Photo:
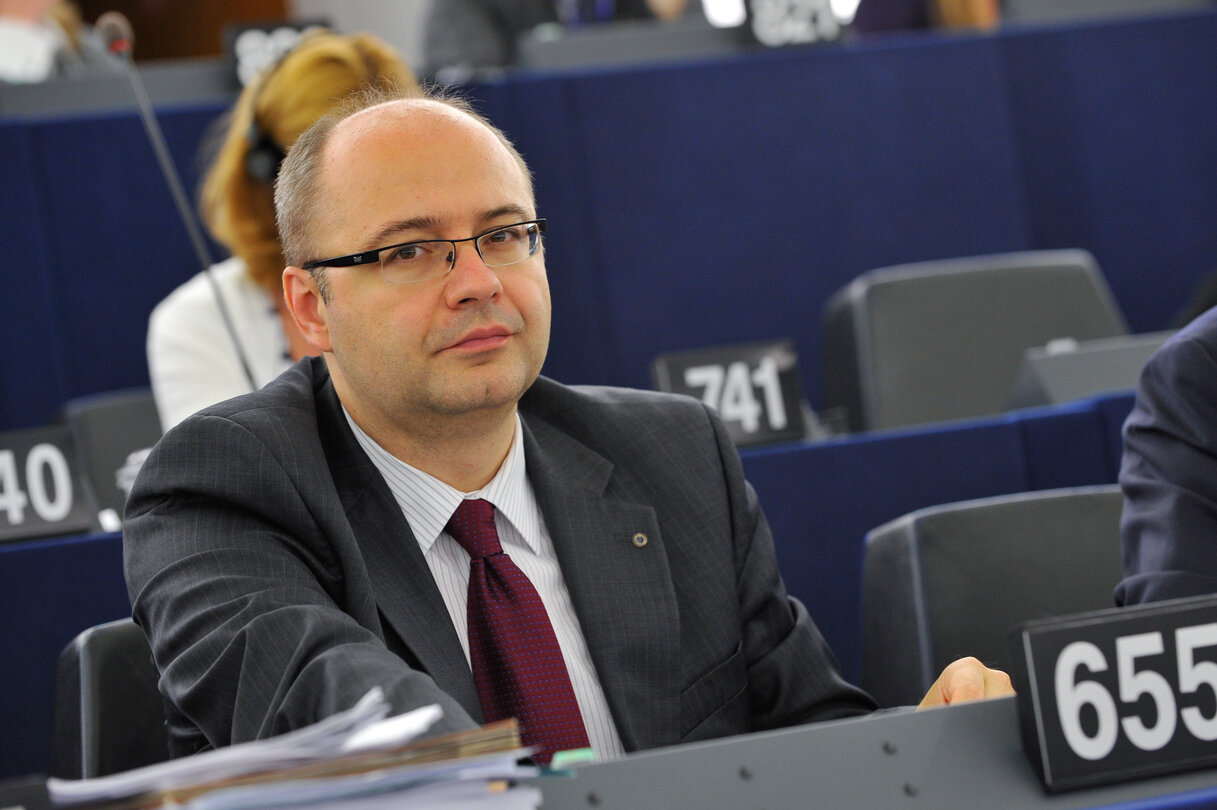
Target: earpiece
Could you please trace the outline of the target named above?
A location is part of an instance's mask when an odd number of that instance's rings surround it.
[[[245,157],[245,167],[247,175],[252,179],[269,184],[275,180],[280,166],[286,155],[284,151],[258,123],[256,112],[256,97],[254,98],[254,113],[248,136],[248,147]]]
[[[291,47],[281,53],[258,80],[258,87],[250,101],[250,128],[247,134],[247,150],[245,158],[245,167],[247,175],[253,180],[272,184],[277,176],[279,167],[286,155],[285,151],[260,124],[258,116],[259,102],[263,91],[288,56],[302,40],[298,39]]]

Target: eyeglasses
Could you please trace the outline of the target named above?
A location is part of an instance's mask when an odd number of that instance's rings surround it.
[[[540,235],[546,228],[546,220],[541,218],[499,227],[468,238],[451,240],[423,240],[407,242],[338,257],[304,263],[302,269],[311,270],[317,267],[346,267],[376,263],[380,264],[384,280],[389,283],[404,284],[425,281],[445,275],[454,267],[457,243],[472,242],[483,262],[489,267],[503,267],[521,262],[536,254],[541,244]]]

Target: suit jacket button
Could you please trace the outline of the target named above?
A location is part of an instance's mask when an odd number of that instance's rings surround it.
[[[637,548],[642,548],[646,546],[648,542],[648,538],[646,534],[640,532],[633,535],[632,542]]]

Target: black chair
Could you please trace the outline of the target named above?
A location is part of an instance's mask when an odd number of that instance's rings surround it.
[[[851,431],[873,430],[995,414],[1007,410],[1024,349],[1062,338],[1086,340],[1127,335],[1128,327],[1092,255],[1081,250],[1023,252],[918,263],[869,271],[839,291],[826,303],[823,315],[825,413],[844,412]]]
[[[158,673],[142,630],[129,618],[91,627],[76,637],[61,653],[56,672],[50,773],[61,778],[97,777],[167,760],[169,756],[169,743],[161,695],[157,689]]]
[[[1113,607],[1113,591],[1122,575],[1119,523],[1123,498],[1116,484],[1021,493],[937,506],[910,513],[867,534],[863,579],[862,685],[884,706],[917,704],[946,665],[960,656],[974,655],[988,665],[1010,671],[1009,633],[1024,621]]]
[[[70,400],[63,408],[64,417],[72,429],[87,481],[104,516],[99,518],[99,528],[109,531],[118,529],[130,484],[147,451],[158,441],[162,433],[159,418],[151,390],[145,387],[119,390],[84,396]]]

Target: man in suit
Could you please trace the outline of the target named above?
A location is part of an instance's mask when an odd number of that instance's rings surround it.
[[[1217,308],[1210,309],[1167,341],[1151,358],[1142,372],[1134,408],[1124,424],[1124,451],[1119,479],[1126,500],[1121,521],[1125,574],[1115,593],[1118,604],[1134,604],[1217,592]]]
[[[468,728],[502,712],[485,710],[499,678],[476,680],[474,573],[454,524],[469,500],[489,502],[506,557],[534,584],[559,649],[542,662],[576,698],[578,731],[602,755],[863,713],[874,708],[870,697],[841,680],[830,652],[802,606],[783,590],[769,529],[728,435],[712,413],[692,399],[618,389],[570,388],[538,376],[547,348],[551,306],[531,182],[525,162],[500,133],[459,102],[416,98],[378,103],[339,119],[325,119],[300,137],[282,167],[275,198],[286,259],[285,300],[300,330],[323,358],[303,361],[261,391],[206,409],[168,433],[151,453],[130,496],[125,527],[125,567],[135,617],[147,634],[158,665],[176,754],[282,733],[348,707],[377,685],[398,712],[437,702],[445,712],[434,733]],[[1006,676],[967,658],[949,667],[926,701],[942,703],[1011,691]],[[547,754],[561,746],[524,722],[522,738]]]

